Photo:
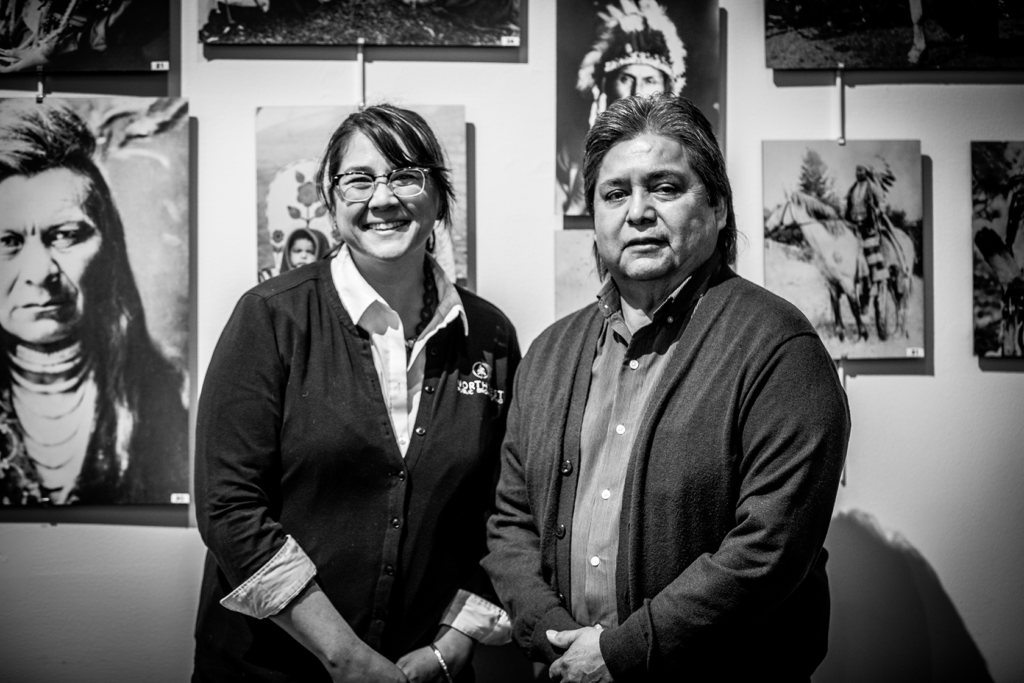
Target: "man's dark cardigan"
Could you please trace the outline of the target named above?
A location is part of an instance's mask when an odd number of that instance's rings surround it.
[[[848,404],[830,357],[807,320],[793,306],[722,267],[714,276],[682,337],[639,428],[627,474],[620,527],[616,588],[620,625],[601,634],[601,651],[615,680],[807,679],[827,651],[829,601],[823,544],[835,500],[850,431]],[[483,562],[512,617],[514,639],[533,659],[549,663],[556,658],[544,631],[579,628],[568,611],[572,515],[579,468],[580,430],[601,318],[596,303],[552,325],[533,343],[517,374],[502,459],[496,515],[488,523],[490,553]]]

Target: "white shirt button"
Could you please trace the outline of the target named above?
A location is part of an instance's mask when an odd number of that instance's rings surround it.
[[[600,560],[598,556],[594,556],[590,558],[590,564],[595,567],[596,567],[600,564]]]
[[[674,317],[672,316],[668,316],[667,321],[670,324],[674,322]]]
[[[629,367],[634,370],[635,370],[639,367],[639,363],[638,361],[634,359],[629,362]]]
[[[610,490],[606,489],[601,492],[601,498],[605,500],[609,499],[611,494]]]
[[[399,442],[401,445],[405,445],[407,442],[406,436],[405,438],[404,436],[399,438]]]
[[[618,425],[617,425],[615,429],[616,433],[620,435],[624,434],[626,430],[624,425],[620,424]]]

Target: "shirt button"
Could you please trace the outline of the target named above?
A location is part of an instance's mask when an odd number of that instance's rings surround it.
[[[594,556],[590,558],[590,564],[595,567],[596,567],[600,564],[600,560],[598,556]]]
[[[401,524],[401,522],[399,518],[394,516],[391,520],[391,526],[396,529],[400,528]]]
[[[616,426],[615,430],[617,434],[621,435],[625,433],[626,429],[624,425],[620,424]]]
[[[629,367],[634,370],[635,370],[639,367],[639,363],[638,361],[634,359],[629,362]]]
[[[434,386],[432,385],[426,385],[424,388],[424,392],[428,394],[433,394],[435,390]]]
[[[406,437],[402,436],[404,437],[400,437],[399,440],[400,445],[404,445],[408,442],[407,441]]]
[[[609,499],[611,494],[610,490],[606,489],[601,492],[601,498],[605,500]]]
[[[395,570],[393,566],[389,564],[387,565],[386,565],[384,569],[384,573],[388,576],[392,576],[395,574]]]
[[[564,538],[566,534],[566,529],[564,524],[559,524],[556,528],[555,532],[556,538],[560,539]]]
[[[414,430],[416,435],[421,436],[425,435],[426,431],[424,427],[418,427]]]
[[[673,316],[669,316],[666,321],[670,324],[674,322],[674,318]]]
[[[560,470],[563,475],[567,476],[571,474],[573,470],[573,466],[571,462],[567,460],[564,460],[561,465]]]
[[[428,350],[429,355],[432,356],[436,356],[437,354],[437,349],[431,346]]]

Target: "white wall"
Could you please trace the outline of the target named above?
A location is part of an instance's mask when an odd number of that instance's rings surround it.
[[[1024,373],[982,371],[972,353],[972,291],[969,142],[973,139],[1024,139],[1024,85],[919,85],[860,85],[847,91],[847,135],[851,138],[916,138],[932,165],[933,274],[931,375],[859,374],[847,380],[854,425],[848,464],[848,485],[839,493],[838,510],[866,510],[886,529],[900,533],[931,566],[998,681],[1024,680],[1024,594],[1022,590],[1024,489]],[[0,588],[4,597],[0,628],[0,670],[8,681],[186,680],[191,667],[193,622],[203,550],[195,529],[113,526],[8,524],[0,527]],[[528,63],[501,63],[372,61],[366,67],[369,102],[385,98],[397,103],[463,104],[476,136],[477,291],[507,311],[526,345],[554,318],[552,233],[561,223],[553,212],[554,88],[554,0],[529,0]],[[255,282],[255,108],[262,105],[353,104],[357,93],[354,61],[206,60],[197,42],[193,3],[183,2],[181,88],[198,123],[198,366],[201,379],[222,326],[238,296]],[[835,137],[837,130],[836,95],[829,87],[777,87],[764,63],[762,2],[721,0],[728,17],[727,157],[741,230],[748,234],[737,269],[755,282],[762,282],[761,140]]]

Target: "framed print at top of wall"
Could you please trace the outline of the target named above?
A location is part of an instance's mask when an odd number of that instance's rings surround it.
[[[974,275],[974,348],[976,356],[1024,357],[1024,141],[971,142],[973,215],[972,228]]]
[[[838,2],[834,0],[765,0],[766,66],[774,69],[856,69],[917,70],[1018,70],[1024,68],[1024,4],[1018,0],[975,0],[969,3],[950,0],[861,0],[857,2]]]
[[[520,43],[521,0],[199,0],[199,37],[202,42],[212,44],[277,45],[357,45],[360,38],[368,45],[407,46],[473,46],[518,47]]]
[[[319,106],[285,107],[274,106],[258,108],[256,117],[257,175],[257,217],[258,271],[261,282],[292,267],[284,253],[294,247],[311,249],[316,257],[322,256],[339,243],[339,239],[332,228],[326,208],[317,196],[314,178],[319,160],[333,132],[348,115],[358,110],[355,106]],[[467,156],[465,110],[461,105],[401,105],[423,116],[436,135],[445,153],[456,197],[450,230],[435,228],[436,244],[434,256],[453,282],[472,288],[470,263],[467,206]]]
[[[0,0],[0,73],[34,72],[39,68],[46,72],[167,71],[170,65],[170,0]]]
[[[87,504],[189,503],[188,422],[190,156],[187,102],[180,99],[121,98],[27,99],[0,99],[0,354],[0,503],[13,506]]]
[[[924,294],[922,169],[919,140],[849,141],[841,146],[835,141],[764,141],[765,286],[797,306],[807,316],[834,358],[924,358]]]
[[[585,215],[582,170],[584,140],[595,118],[614,100],[626,95],[670,92],[683,95],[695,103],[709,119],[716,130],[720,130],[718,106],[720,79],[718,0],[559,0],[557,8],[556,103],[556,204],[558,213],[572,216]]]

